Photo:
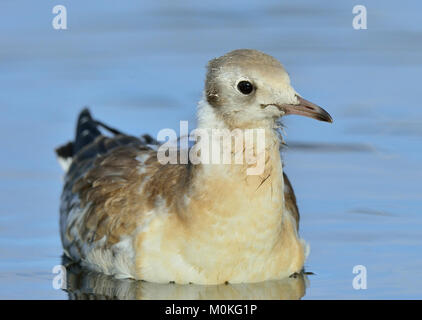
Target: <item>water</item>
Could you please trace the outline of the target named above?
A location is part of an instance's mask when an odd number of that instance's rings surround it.
[[[0,3],[0,104],[1,108],[0,133],[0,298],[35,299],[64,299],[92,294],[130,298],[282,298],[325,299],[422,298],[422,267],[421,162],[422,110],[419,97],[421,72],[422,26],[419,18],[422,4],[412,1],[361,1],[368,9],[368,30],[352,29],[354,1],[289,1],[234,1],[227,3],[211,1],[184,1],[126,2],[118,4],[114,1],[60,1],[68,10],[68,31],[55,31],[51,25],[53,4],[49,1],[19,1],[5,0]],[[201,94],[206,61],[233,49],[245,47],[259,49],[280,59],[290,73],[294,87],[306,98],[326,108],[336,121],[331,125],[300,117],[290,117],[285,120],[288,148],[284,153],[287,173],[295,189],[302,217],[300,234],[311,244],[311,253],[305,268],[315,274],[303,279],[289,279],[274,283],[206,288],[157,285],[114,280],[80,271],[70,272],[68,278],[82,280],[73,282],[69,293],[52,287],[52,268],[61,263],[62,252],[58,229],[58,212],[62,173],[55,159],[53,149],[73,136],[76,115],[83,105],[89,105],[96,117],[135,135],[148,132],[154,135],[162,128],[178,128],[179,120],[189,120],[193,128],[195,121],[195,105]],[[356,264],[367,267],[367,290],[353,290],[353,268]]]

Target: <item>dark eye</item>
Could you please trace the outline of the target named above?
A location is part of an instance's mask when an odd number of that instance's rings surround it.
[[[251,93],[252,92],[254,88],[251,82],[247,81],[240,81],[237,86],[238,90],[242,93],[246,95]]]

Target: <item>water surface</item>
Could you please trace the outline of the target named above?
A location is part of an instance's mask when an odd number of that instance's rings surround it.
[[[84,294],[139,298],[216,298],[286,298],[325,299],[422,298],[422,265],[421,164],[422,110],[419,97],[421,73],[422,27],[419,22],[422,5],[414,1],[362,1],[368,11],[368,30],[352,29],[354,1],[264,1],[233,1],[229,3],[212,1],[157,1],[153,2],[77,1],[60,1],[68,10],[68,31],[58,31],[51,28],[53,2],[44,0],[32,1],[2,0],[0,4],[0,109],[0,204],[0,298],[35,299],[58,299],[77,298]],[[301,214],[301,234],[312,247],[306,268],[314,273],[305,279],[290,279],[268,284],[206,288],[124,283],[98,275],[72,273],[70,279],[81,279],[67,292],[52,288],[52,268],[61,263],[62,252],[58,228],[58,213],[62,174],[52,150],[73,136],[76,115],[84,105],[89,105],[95,116],[135,136],[147,132],[154,135],[163,128],[178,128],[180,120],[188,120],[194,128],[196,101],[201,97],[206,61],[236,48],[252,48],[264,51],[280,59],[290,73],[294,87],[306,98],[326,108],[336,121],[331,125],[299,117],[285,119],[287,148],[283,153],[286,171],[295,189]],[[367,290],[355,290],[352,286],[354,265],[367,266]]]

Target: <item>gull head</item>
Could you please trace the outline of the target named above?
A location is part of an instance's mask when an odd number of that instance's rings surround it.
[[[216,115],[225,121],[230,127],[243,127],[254,126],[264,123],[273,123],[281,117],[286,115],[293,114],[301,115],[327,122],[332,122],[332,118],[325,110],[301,97],[291,86],[289,76],[280,62],[270,55],[252,49],[238,49],[230,52],[209,62],[208,67],[205,86],[205,96],[208,103],[214,110]]]

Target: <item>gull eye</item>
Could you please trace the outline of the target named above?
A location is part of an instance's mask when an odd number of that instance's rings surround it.
[[[254,87],[252,83],[248,81],[240,81],[237,86],[238,90],[243,94],[247,95],[251,93],[253,91]]]

